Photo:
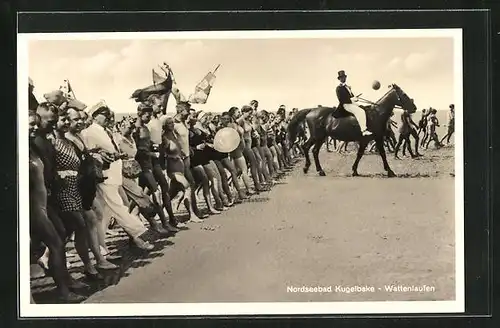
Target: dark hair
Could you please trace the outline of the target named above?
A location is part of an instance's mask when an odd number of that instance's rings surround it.
[[[232,117],[233,117],[236,112],[238,109],[239,108],[234,106],[230,108],[227,113]]]
[[[231,116],[229,112],[226,112],[222,113],[222,114],[220,118],[223,119],[228,119],[231,121],[229,122],[234,122],[233,116]]]
[[[140,103],[137,108],[137,111],[138,115],[141,115],[148,112],[152,113],[153,111],[153,107],[148,104],[144,103]]]
[[[248,105],[244,105],[243,107],[242,105],[241,112],[244,113],[245,113],[253,111],[253,108],[252,107]]]

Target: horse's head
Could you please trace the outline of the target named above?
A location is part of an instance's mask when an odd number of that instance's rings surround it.
[[[403,110],[407,111],[408,113],[412,114],[416,112],[417,108],[414,102],[398,85],[394,84],[393,84],[389,86],[395,94],[397,96],[397,100],[396,105],[397,105],[403,108]]]

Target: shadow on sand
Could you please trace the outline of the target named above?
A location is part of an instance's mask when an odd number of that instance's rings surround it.
[[[87,284],[88,288],[77,290],[78,294],[88,297],[110,286],[118,284],[121,278],[130,275],[127,271],[131,268],[138,268],[143,267],[151,263],[153,259],[163,256],[162,249],[174,244],[166,238],[160,237],[155,233],[151,231],[146,232],[142,237],[154,245],[154,249],[148,252],[143,251],[135,247],[130,245],[129,239],[125,232],[120,230],[118,234],[107,239],[111,257],[109,261],[119,266],[117,269],[109,270],[97,270],[104,278],[96,281],[87,279],[83,272],[83,265],[70,242],[67,247],[70,252],[69,262],[71,266],[69,269],[71,276],[76,280]],[[37,304],[55,304],[60,303],[53,279],[47,275],[45,276],[31,279],[33,298]],[[114,260],[115,257],[120,257]]]

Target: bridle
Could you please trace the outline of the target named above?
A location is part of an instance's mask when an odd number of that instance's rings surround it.
[[[360,95],[356,97],[358,99],[370,105],[377,107],[381,106],[380,105],[376,103],[366,99],[360,97],[361,93]],[[397,89],[395,88],[393,86],[393,89],[395,89],[396,95],[399,102],[402,103],[401,98]],[[402,106],[396,105],[393,107],[400,109],[404,109]]]

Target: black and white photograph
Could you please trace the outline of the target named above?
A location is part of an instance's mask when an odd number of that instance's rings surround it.
[[[18,34],[18,63],[19,259],[20,317],[128,316],[422,313],[456,313],[464,311],[464,239],[462,29],[371,30],[234,31]]]

